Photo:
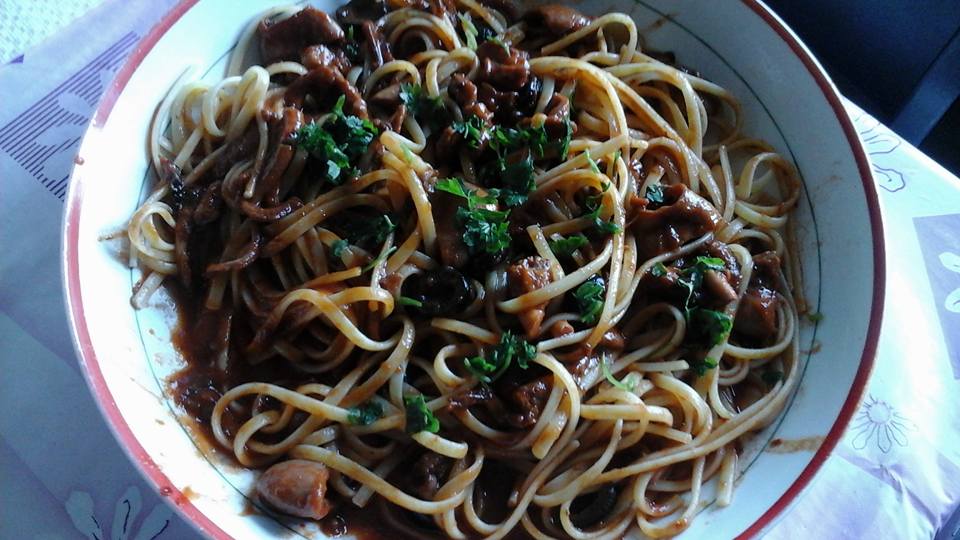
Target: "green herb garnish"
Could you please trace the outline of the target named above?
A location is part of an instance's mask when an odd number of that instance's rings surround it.
[[[492,37],[487,40],[496,44],[505,50],[508,55],[510,54],[510,47],[499,37]]]
[[[564,117],[564,123],[565,131],[563,136],[561,139],[559,147],[559,155],[560,159],[565,159],[568,153],[570,143],[572,139],[573,131],[573,125],[569,114]]]
[[[371,424],[383,416],[383,406],[378,402],[371,400],[359,405],[348,409],[348,422],[353,425],[366,426]]]
[[[481,19],[481,20],[474,21],[474,24],[477,29],[478,33],[477,37],[478,43],[481,43],[497,36],[496,32],[487,24]]]
[[[496,254],[508,248],[510,244],[509,223],[507,219],[510,211],[497,211],[480,208],[469,209],[461,207],[457,211],[457,217],[463,228],[464,234],[464,243],[472,253],[485,252],[491,254]]]
[[[548,240],[549,248],[558,256],[564,256],[569,257],[577,250],[589,243],[588,239],[583,234],[578,234],[576,235],[555,240]]]
[[[458,13],[457,16],[460,21],[462,27],[466,38],[468,48],[475,51],[477,47],[477,37],[479,33],[476,26],[473,23],[469,16],[462,13]]]
[[[456,215],[464,233],[464,243],[472,254],[483,252],[494,254],[508,248],[511,240],[508,221],[509,211],[500,211],[484,208],[480,206],[496,202],[496,195],[480,196],[474,191],[467,191],[459,178],[448,178],[437,181],[436,189],[467,199],[467,207],[458,207]]]
[[[662,277],[667,275],[668,271],[666,267],[662,262],[657,262],[652,268],[650,272],[655,277]]]
[[[431,128],[435,129],[439,126],[444,125],[448,119],[448,115],[442,99],[438,96],[429,96],[419,84],[403,83],[400,88],[400,98],[410,114],[426,122]]]
[[[728,336],[733,326],[733,322],[730,316],[723,312],[697,307],[686,311],[687,325],[687,334],[691,342],[711,347],[717,345]]]
[[[659,207],[665,203],[664,199],[663,186],[659,184],[652,184],[646,188],[644,198],[646,198],[651,208]]]
[[[412,434],[426,431],[432,433],[439,433],[440,425],[439,421],[430,409],[428,408],[423,395],[418,394],[416,395],[405,395],[403,398],[405,408],[406,424],[406,432]]]
[[[589,167],[591,171],[597,174],[602,174],[595,160],[593,160],[590,154],[589,149],[583,151],[586,158]]]
[[[397,250],[397,246],[391,246],[389,249],[379,255],[362,268],[362,272],[366,272],[374,268],[388,258],[393,252]]]
[[[605,235],[614,234],[623,231],[619,226],[611,221],[607,221],[600,218],[602,194],[588,196],[584,203],[588,211],[582,216],[590,220],[595,230]],[[604,193],[609,188],[609,184],[604,184],[603,189]]]
[[[551,144],[544,125],[513,128],[507,128],[497,125],[487,128],[483,120],[473,114],[463,122],[453,122],[454,131],[463,134],[465,138],[474,148],[478,148],[485,138],[489,137],[489,146],[501,159],[505,159],[512,152],[528,147],[535,158],[543,157]],[[565,121],[570,131],[569,118]],[[564,141],[560,140],[562,146]]]
[[[480,117],[472,115],[464,121],[460,122],[454,122],[450,125],[455,132],[461,134],[469,146],[475,149],[480,147],[484,141],[486,136],[486,125]]]
[[[685,309],[689,310],[692,306],[696,294],[701,287],[704,275],[707,270],[723,270],[725,266],[723,259],[708,257],[698,256],[695,261],[694,265],[681,271],[677,283],[687,290],[687,294],[685,302]]]
[[[445,178],[438,180],[435,185],[435,189],[449,193],[464,198],[468,198],[467,190],[465,188],[461,180],[455,177],[453,178]]]
[[[761,375],[761,379],[770,386],[773,386],[783,378],[783,374],[781,371],[773,370],[767,370]]]
[[[412,298],[404,296],[398,296],[398,303],[401,305],[414,307],[419,308],[423,308],[423,302],[419,300]]]
[[[536,347],[508,330],[501,335],[499,344],[485,357],[479,356],[465,359],[464,363],[467,370],[478,378],[481,382],[488,384],[497,379],[507,370],[514,360],[521,369],[527,369],[531,360],[536,356]]]
[[[526,158],[511,164],[504,164],[501,169],[500,176],[503,188],[499,192],[500,197],[506,206],[511,207],[520,206],[527,200],[528,194],[534,190],[536,186],[534,178],[533,160],[531,155],[527,154]]]
[[[698,362],[691,362],[690,365],[691,368],[698,377],[704,376],[708,370],[716,368],[718,364],[717,360],[708,357]]]
[[[594,230],[604,235],[609,235],[624,231],[617,224],[612,221],[608,221],[600,217],[600,207],[598,206],[582,216],[590,220],[593,226]]]
[[[629,373],[621,380],[617,380],[610,370],[610,363],[605,355],[600,362],[601,367],[604,377],[609,383],[615,387],[630,393],[633,393],[636,389],[639,383],[639,375],[633,372]]]
[[[594,217],[594,226],[597,231],[605,235],[609,235],[618,233],[623,230],[616,224],[611,221],[607,221]]]
[[[478,117],[473,115],[462,122],[453,122],[452,127],[455,132],[461,134],[464,140],[471,148],[478,149],[486,142],[496,156],[488,165],[480,168],[479,175],[485,185],[500,185],[498,195],[506,206],[515,207],[524,203],[529,195],[535,188],[534,160],[544,157],[551,145],[544,126],[512,128],[506,128],[496,125],[489,127]],[[526,148],[528,151],[522,159],[510,158],[517,152]],[[561,157],[567,153],[565,149],[569,142],[569,137],[560,141],[562,148]],[[568,133],[571,128],[567,119]]]
[[[396,230],[396,226],[388,215],[381,215],[372,219],[359,219],[351,221],[346,231],[346,237],[350,244],[361,246],[368,249],[372,249],[383,244],[389,234]]]
[[[333,257],[338,258],[342,258],[344,250],[349,246],[349,242],[344,239],[339,239],[334,242],[331,247],[331,253]]]
[[[300,128],[295,136],[298,147],[302,148],[322,164],[323,180],[335,185],[342,185],[348,178],[357,176],[359,172],[355,166],[360,157],[365,153],[375,137],[379,132],[369,119],[362,119],[356,116],[343,114],[343,106],[345,102],[345,96],[341,96],[337,101],[327,121],[322,124],[312,122]]]
[[[602,311],[604,303],[605,287],[604,279],[598,275],[594,275],[578,287],[574,294],[574,298],[577,304],[580,314],[580,320],[584,323],[591,326],[596,324]]]
[[[535,157],[543,157],[550,142],[543,125],[542,125],[538,127],[506,128],[495,126],[490,130],[490,148],[503,158],[515,151],[528,146]]]
[[[346,33],[346,43],[344,47],[344,52],[351,63],[356,64],[361,63],[363,59],[362,56],[359,43],[355,38],[355,25],[350,24],[347,28]]]
[[[806,316],[809,321],[814,323],[818,323],[822,321],[824,319],[824,315],[823,314],[818,312],[813,312],[815,313],[808,313]]]

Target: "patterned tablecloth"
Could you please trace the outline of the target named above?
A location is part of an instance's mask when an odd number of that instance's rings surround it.
[[[22,54],[2,53],[13,60],[0,69],[0,402],[0,538],[181,539],[197,536],[144,482],[111,435],[85,385],[70,339],[61,296],[59,257],[61,211],[72,161],[90,114],[121,63],[174,0],[131,3],[108,0],[48,40]],[[886,232],[888,267],[887,301],[877,363],[863,401],[843,440],[807,489],[770,530],[769,538],[950,538],[958,525],[947,522],[960,503],[960,274],[960,181],[850,102],[848,107],[872,159],[874,176],[881,195]],[[0,35],[9,36],[24,8],[0,0]],[[33,37],[33,30],[15,30]]]

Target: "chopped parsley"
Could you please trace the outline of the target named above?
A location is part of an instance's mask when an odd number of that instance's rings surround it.
[[[346,237],[350,244],[357,245],[368,249],[372,249],[383,244],[389,234],[396,230],[396,226],[388,215],[381,215],[373,219],[361,219],[351,220],[346,231]]]
[[[346,43],[344,49],[345,54],[352,64],[357,64],[362,63],[363,59],[359,43],[355,37],[355,25],[350,24],[347,28],[346,33]]]
[[[423,308],[423,302],[419,300],[412,298],[404,296],[400,296],[398,299],[398,303],[401,305],[414,307],[419,308]]]
[[[776,370],[767,370],[761,375],[761,379],[770,386],[773,386],[783,378],[783,372]]]
[[[566,135],[559,141],[551,143],[545,125],[510,128],[494,125],[488,128],[483,120],[476,115],[472,115],[464,121],[452,123],[454,131],[462,134],[465,138],[474,148],[478,148],[483,141],[488,139],[490,148],[501,157],[506,157],[508,154],[528,146],[535,158],[541,158],[545,156],[552,145],[559,143],[561,158],[565,155],[572,132],[572,125],[568,116],[564,118]]]
[[[640,376],[634,372],[629,373],[621,380],[617,380],[610,370],[610,363],[605,354],[600,362],[601,368],[604,376],[611,385],[627,392],[632,393],[636,390],[640,381]]]
[[[663,205],[665,201],[664,199],[663,186],[659,184],[652,184],[646,188],[644,197],[648,202],[648,209],[654,209]]]
[[[336,258],[341,258],[345,249],[349,246],[349,241],[344,239],[340,239],[335,241],[332,245],[331,250],[331,254]]]
[[[612,235],[623,231],[620,226],[610,221],[600,219],[598,215],[592,215],[593,223],[594,226],[597,231],[605,235]],[[598,210],[594,212],[598,214]]]
[[[510,211],[498,211],[481,208],[467,209],[462,207],[457,209],[457,217],[464,230],[464,243],[473,254],[483,252],[491,254],[496,254],[508,248],[510,244],[509,223],[507,219]]]
[[[457,133],[463,136],[465,142],[471,147],[475,149],[480,148],[481,144],[486,140],[486,127],[483,119],[475,115],[471,115],[470,117],[463,121],[458,122],[456,121],[451,124],[452,129]]]
[[[813,323],[817,323],[821,322],[824,318],[824,314],[817,312],[813,312],[815,313],[809,313],[806,315],[808,320]]]
[[[496,152],[499,156],[503,157],[515,151],[528,146],[535,157],[543,157],[549,145],[549,141],[545,129],[543,125],[538,127],[504,128],[500,126],[494,126],[490,131],[490,148]]]
[[[497,37],[492,37],[487,40],[499,46],[505,50],[509,55],[510,53],[510,47],[501,38]]]
[[[460,122],[453,122],[451,126],[455,133],[459,133],[470,148],[479,149],[486,143],[496,156],[488,165],[481,167],[479,174],[485,185],[500,185],[498,195],[506,206],[515,207],[524,203],[529,195],[535,188],[534,160],[545,157],[551,147],[559,145],[561,158],[566,155],[572,130],[569,117],[565,117],[566,136],[558,142],[551,143],[544,125],[512,128],[506,128],[496,125],[488,127],[483,119],[474,114]],[[521,160],[511,156],[524,149],[529,149]]]
[[[337,101],[328,120],[322,124],[312,122],[305,125],[298,130],[295,137],[298,146],[306,151],[322,165],[323,180],[335,185],[342,185],[348,178],[357,176],[359,172],[355,166],[360,157],[365,153],[375,137],[379,132],[369,119],[362,119],[356,116],[343,114],[343,106],[345,102],[345,96],[341,96]]]
[[[725,266],[724,261],[718,258],[698,256],[695,261],[694,265],[681,271],[677,283],[687,290],[687,294],[685,304],[685,308],[689,310],[694,302],[696,294],[701,287],[704,275],[707,270],[723,270]]]
[[[688,327],[687,332],[688,340],[694,343],[712,347],[722,342],[729,334],[733,325],[732,319],[727,313],[698,307],[686,310],[686,315]]]
[[[422,88],[419,84],[403,83],[400,88],[400,97],[401,101],[406,107],[410,114],[426,122],[431,128],[435,129],[449,121],[447,111],[442,100],[439,96],[429,96]]]
[[[382,405],[375,401],[370,400],[360,405],[348,409],[348,422],[353,425],[366,426],[371,424],[382,417],[384,411]]]
[[[564,117],[564,127],[565,129],[564,134],[560,141],[558,154],[561,159],[565,159],[568,153],[570,143],[572,139],[573,131],[573,125],[569,114]]]
[[[435,433],[439,432],[440,425],[439,421],[433,413],[428,407],[422,394],[415,395],[405,395],[403,398],[405,408],[406,426],[406,432],[412,434],[426,431],[431,433]]]
[[[698,377],[704,376],[709,370],[717,367],[719,363],[715,359],[707,357],[701,361],[695,362],[690,362],[690,367]]]
[[[466,38],[468,48],[475,51],[477,47],[477,39],[479,32],[477,28],[473,23],[469,15],[465,15],[462,13],[458,13],[457,16],[464,31],[464,34]]]
[[[478,356],[464,359],[464,364],[468,371],[474,375],[484,384],[488,384],[497,379],[507,370],[514,360],[521,369],[527,369],[531,360],[536,356],[536,347],[508,330],[501,335],[499,343],[486,357]]]
[[[509,207],[521,206],[526,200],[530,192],[534,190],[536,186],[534,178],[533,160],[531,155],[527,153],[526,158],[507,165],[504,160],[498,160],[499,174],[503,188],[499,190],[499,195],[504,204]]]
[[[482,383],[490,383],[498,372],[498,366],[481,356],[477,356],[464,359],[464,364],[468,371],[478,378]]]
[[[574,293],[574,297],[580,314],[580,320],[584,323],[591,326],[596,324],[602,311],[604,303],[605,287],[605,281],[600,275],[594,275],[578,287]]]
[[[362,272],[365,272],[371,270],[389,257],[393,252],[397,250],[397,246],[391,246],[388,250],[380,254],[366,265],[362,268]]]
[[[511,239],[509,232],[509,211],[499,211],[482,208],[481,205],[495,203],[495,195],[481,196],[477,195],[475,191],[467,191],[459,178],[447,178],[437,182],[436,189],[467,199],[467,207],[458,207],[456,215],[458,221],[464,232],[463,242],[472,254],[485,252],[491,254],[499,253],[509,247]]]
[[[530,192],[535,189],[534,160],[545,157],[551,147],[559,145],[559,153],[562,158],[566,154],[572,132],[569,116],[565,117],[566,135],[558,142],[551,143],[544,125],[512,128],[506,128],[496,125],[488,127],[485,121],[476,115],[472,115],[463,121],[453,122],[451,126],[454,132],[460,134],[468,146],[474,149],[480,149],[486,143],[495,156],[488,164],[480,168],[479,175],[482,182],[486,185],[495,185],[500,187],[497,194],[508,208],[519,206],[525,202]],[[517,159],[515,153],[528,149],[522,158]]]
[[[687,292],[683,307],[687,326],[686,342],[695,346],[712,347],[722,342],[729,334],[733,325],[733,320],[727,313],[696,306],[699,292],[702,286],[705,273],[710,270],[721,271],[726,267],[723,259],[713,257],[697,256],[693,265],[679,271],[677,284]],[[667,268],[659,263],[650,272],[655,276],[662,276],[667,274]]]
[[[589,219],[592,223],[593,228],[598,232],[604,235],[608,235],[622,232],[622,229],[616,224],[611,221],[607,221],[600,218],[601,204],[602,194],[588,196],[585,201],[587,212],[582,217]],[[603,193],[609,188],[610,184],[606,183],[603,186]],[[587,155],[589,160],[589,153]]]
[[[583,151],[586,158],[589,167],[591,171],[597,174],[601,173],[599,168],[595,160],[591,156],[588,149]]]
[[[482,20],[478,20],[473,23],[476,28],[478,33],[477,36],[478,43],[481,43],[497,36],[496,32],[487,24]]]
[[[654,277],[662,277],[667,275],[668,271],[666,267],[662,262],[659,262],[654,265],[650,271]]]
[[[583,234],[579,234],[569,237],[552,240],[548,240],[549,248],[558,256],[570,256],[576,251],[589,243],[588,239]]]
[[[468,192],[459,178],[446,178],[438,180],[435,186],[436,189],[464,198],[470,199],[474,195],[472,191],[468,196]],[[471,204],[474,200],[470,200]]]

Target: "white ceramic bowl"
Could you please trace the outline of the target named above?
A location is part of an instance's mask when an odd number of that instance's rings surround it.
[[[859,400],[873,361],[879,328],[884,282],[882,233],[877,198],[865,155],[834,86],[808,51],[784,24],[756,0],[606,0],[575,3],[584,12],[596,14],[614,10],[632,14],[652,47],[676,52],[679,61],[732,91],[745,105],[745,132],[769,141],[797,165],[806,186],[796,215],[807,295],[816,311],[827,315],[823,323],[803,326],[801,341],[805,364],[800,388],[781,419],[761,434],[743,469],[732,505],[725,509],[706,507],[683,537],[722,538],[757,535],[794,501],[836,444]],[[222,75],[225,59],[242,27],[266,6],[260,0],[185,0],[175,7],[142,41],[107,93],[82,144],[70,188],[64,224],[63,259],[67,305],[77,348],[90,386],[119,441],[152,484],[192,523],[208,536],[244,538],[285,537],[292,531],[308,537],[323,537],[314,525],[288,527],[249,510],[252,473],[226,464],[221,453],[193,437],[189,424],[164,394],[163,378],[182,365],[168,338],[176,317],[169,301],[138,312],[130,308],[130,290],[138,276],[121,262],[116,245],[98,238],[124,225],[147,190],[145,139],[152,112],[175,78],[191,63],[215,78]],[[767,445],[775,437],[784,441],[803,440],[805,444]],[[338,2],[316,2],[328,9]]]

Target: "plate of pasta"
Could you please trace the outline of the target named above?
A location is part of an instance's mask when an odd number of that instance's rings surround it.
[[[763,532],[797,497],[835,446],[860,398],[876,352],[884,285],[882,227],[869,165],[835,88],[801,42],[759,2],[589,1],[553,4],[487,0],[361,0],[274,5],[251,1],[185,0],[146,36],[105,97],[80,148],[64,221],[65,294],[75,341],[91,389],[124,449],[158,490],[200,531],[213,538],[569,538],[750,537]]]

